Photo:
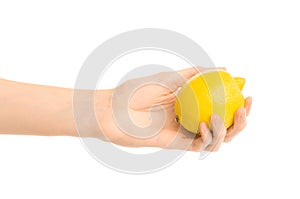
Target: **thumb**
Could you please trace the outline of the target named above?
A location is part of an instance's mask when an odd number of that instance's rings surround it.
[[[208,68],[206,68],[199,66],[195,67],[193,67],[184,69],[177,71],[185,80],[188,80],[195,75],[200,72],[206,69],[210,69]]]
[[[175,91],[180,87],[181,87],[190,79],[197,74],[208,70],[219,69],[226,70],[226,68],[224,67],[217,67],[219,68],[212,67],[208,67],[197,66],[189,68],[188,68],[177,71],[171,72],[167,75],[170,77],[166,78],[167,82],[165,82],[168,87],[173,91]]]

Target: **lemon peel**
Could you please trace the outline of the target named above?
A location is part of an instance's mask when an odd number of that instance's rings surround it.
[[[175,103],[175,110],[176,118],[184,128],[193,133],[198,133],[198,127],[200,122],[205,122],[211,128],[210,119],[213,114],[218,114],[223,122],[226,128],[230,127],[233,123],[234,114],[237,109],[244,106],[245,100],[241,92],[245,83],[245,79],[240,77],[232,77],[228,72],[219,69],[215,70],[212,70],[200,73],[189,80],[179,91]]]

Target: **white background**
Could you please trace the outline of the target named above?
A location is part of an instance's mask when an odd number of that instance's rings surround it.
[[[111,1],[104,3],[97,1],[52,1],[46,4],[39,1],[9,1],[0,3],[0,78],[33,83],[67,87],[73,87],[78,72],[86,57],[102,42],[119,33],[139,28],[162,28],[177,31],[191,38],[203,47],[217,66],[226,66],[233,75],[243,76],[247,79],[244,94],[253,96],[253,106],[247,128],[231,144],[224,144],[219,152],[211,155],[205,160],[197,160],[198,153],[188,153],[171,167],[157,173],[134,176],[115,172],[101,165],[88,154],[77,138],[63,137],[58,138],[4,135],[0,136],[0,198],[222,198],[253,198],[258,197],[299,198],[300,169],[299,158],[300,147],[298,122],[299,102],[299,67],[300,35],[299,24],[300,12],[296,1],[249,1],[245,4],[241,1],[157,1]]]

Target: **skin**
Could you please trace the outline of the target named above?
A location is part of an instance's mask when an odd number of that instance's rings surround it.
[[[73,112],[73,89],[36,85],[16,82],[0,79],[0,134],[36,135],[41,136],[60,136],[89,137],[101,139],[119,145],[131,147],[155,147],[196,151],[204,150],[207,151],[217,151],[223,142],[229,142],[241,132],[246,126],[246,118],[250,111],[252,101],[252,97],[247,97],[245,101],[245,107],[242,107],[235,112],[234,119],[234,123],[230,128],[226,129],[220,119],[217,115],[213,115],[211,119],[212,127],[210,130],[205,123],[200,123],[199,128],[199,134],[195,135],[183,129],[175,119],[174,105],[176,97],[176,90],[185,84],[187,80],[206,69],[198,67],[181,70],[176,72],[164,72],[143,78],[133,79],[126,82],[114,89],[90,91],[91,90],[82,90],[78,102],[82,104],[88,103],[91,96],[95,97],[94,105],[95,112],[86,112],[80,117],[80,121],[84,127],[84,132],[79,135]],[[121,109],[113,109],[112,100],[116,100],[118,106],[124,102],[128,102],[126,114],[128,113],[132,122],[126,126],[133,129],[137,126],[140,128],[148,127],[149,131],[154,133],[146,137],[139,136],[139,131],[135,130],[127,131],[122,128],[122,121],[116,121],[114,113],[129,118]],[[164,118],[164,124],[159,128],[151,123],[151,113],[156,118]],[[91,122],[96,115],[97,124]]]

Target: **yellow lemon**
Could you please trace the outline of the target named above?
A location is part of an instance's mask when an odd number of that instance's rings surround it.
[[[234,114],[237,109],[244,106],[244,102],[245,100],[241,92],[245,82],[244,78],[233,77],[227,72],[223,70],[212,70],[197,75],[188,81],[188,83],[182,87],[177,96],[175,103],[175,111],[177,119],[184,128],[194,133],[198,133],[198,127],[200,122],[205,122],[210,128],[210,119],[212,114],[218,114],[224,123],[226,128],[230,127],[233,123]]]

